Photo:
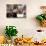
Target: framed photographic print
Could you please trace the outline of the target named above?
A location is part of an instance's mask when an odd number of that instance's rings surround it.
[[[7,8],[6,17],[9,18],[26,18],[26,5],[18,4],[7,4]]]

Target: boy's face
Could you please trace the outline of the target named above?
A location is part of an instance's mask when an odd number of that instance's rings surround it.
[[[42,11],[45,15],[46,13],[46,8],[42,8]]]
[[[46,6],[42,6],[40,7],[43,13],[46,14]]]

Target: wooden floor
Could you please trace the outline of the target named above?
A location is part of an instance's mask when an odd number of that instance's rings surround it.
[[[17,46],[46,46],[46,44],[39,45],[29,44],[24,44],[22,45],[14,45]]]

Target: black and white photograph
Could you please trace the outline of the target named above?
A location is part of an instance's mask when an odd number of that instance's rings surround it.
[[[6,9],[7,13],[6,11],[6,17],[9,18],[26,18],[26,5],[18,4],[7,4],[7,11]]]

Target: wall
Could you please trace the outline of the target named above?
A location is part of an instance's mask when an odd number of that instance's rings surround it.
[[[19,31],[18,36],[21,36],[23,34],[25,36],[31,36],[32,34],[36,34],[36,30],[38,29],[42,29],[46,30],[45,28],[40,27],[36,21],[35,17],[36,15],[41,13],[40,6],[45,5],[46,5],[46,0],[0,0],[0,34],[4,34],[4,30],[6,25],[15,25],[16,26],[18,31]],[[6,18],[6,5],[9,4],[26,4],[27,8],[27,13],[26,11],[27,15],[26,14],[27,18],[23,19],[25,18],[20,19],[22,18],[19,19],[15,18],[9,18],[11,19]],[[40,37],[41,37],[41,36],[40,35]]]

